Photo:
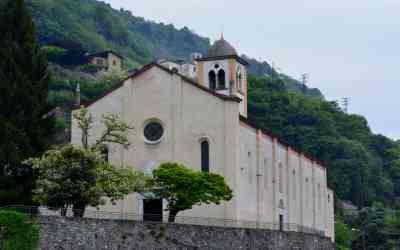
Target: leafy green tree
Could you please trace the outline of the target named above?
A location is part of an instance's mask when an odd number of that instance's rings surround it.
[[[342,250],[350,249],[351,239],[351,232],[346,224],[339,220],[338,219],[335,223],[335,241],[336,243],[339,247]]]
[[[135,171],[131,168],[117,168],[108,163],[103,160],[102,156],[94,151],[85,149],[74,145],[65,145],[58,149],[47,150],[42,157],[28,160],[27,163],[32,165],[34,169],[38,171],[38,177],[34,194],[34,199],[41,204],[56,208],[62,208],[62,214],[65,215],[66,208],[74,208],[74,216],[83,216],[84,211],[87,206],[91,206],[95,207],[105,204],[107,197],[113,204],[117,200],[123,199],[127,194],[144,190],[146,182],[143,173]]]
[[[382,203],[374,203],[373,207],[366,207],[360,210],[359,217],[358,225],[361,225],[357,231],[358,235],[352,244],[352,249],[358,250],[367,249],[371,249],[384,250],[389,249],[387,244],[389,243],[387,235],[385,232],[386,224],[385,215],[385,211],[384,207]]]
[[[180,211],[191,209],[194,205],[209,204],[220,204],[221,201],[229,201],[233,196],[232,191],[226,183],[223,177],[217,174],[197,171],[188,168],[183,165],[175,163],[164,163],[157,169],[153,171],[153,178],[149,181],[154,197],[166,199],[168,203],[167,209],[169,212],[168,222],[174,222],[177,215]]]
[[[33,187],[34,179],[31,169],[27,167],[21,168],[21,161],[29,157],[38,155],[48,147],[48,140],[52,131],[52,118],[46,115],[50,109],[47,104],[48,85],[49,79],[46,57],[37,43],[34,23],[23,0],[5,0],[0,6],[0,32],[1,36],[0,43],[0,133],[0,205],[15,203],[31,204],[31,191]],[[17,196],[11,194],[19,194]]]

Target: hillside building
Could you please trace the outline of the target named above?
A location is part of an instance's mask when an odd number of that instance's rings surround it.
[[[87,57],[88,63],[96,66],[101,69],[108,71],[114,70],[119,71],[123,70],[122,69],[122,56],[113,51],[104,51],[100,52],[87,55]]]
[[[90,138],[94,140],[102,130],[99,121],[103,113],[115,113],[135,128],[128,136],[133,145],[127,150],[118,145],[108,145],[109,151],[108,159],[114,164],[129,167],[133,166],[149,174],[162,163],[168,161],[179,162],[198,170],[214,172],[224,176],[228,184],[234,191],[233,199],[220,205],[211,205],[196,207],[177,215],[184,216],[232,220],[263,225],[267,228],[284,230],[293,226],[298,231],[314,230],[334,240],[334,202],[333,191],[327,187],[327,170],[320,162],[297,151],[263,130],[253,125],[247,118],[247,63],[228,42],[221,38],[210,49],[204,57],[197,55],[188,73],[182,63],[163,61],[147,65],[131,74],[121,85],[87,106],[97,121]],[[142,214],[157,211],[166,218],[166,212],[161,209],[167,205],[161,201],[148,201],[138,194],[132,194],[115,205],[107,205],[101,209],[118,212]],[[77,127],[76,121],[72,121],[72,143],[80,144],[80,131]]]

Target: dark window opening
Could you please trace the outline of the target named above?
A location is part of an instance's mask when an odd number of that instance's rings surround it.
[[[109,162],[109,150],[107,146],[103,146],[105,147],[102,147],[100,152],[102,157],[105,162]]]
[[[284,227],[284,218],[282,214],[280,214],[279,217],[279,231],[283,231]]]
[[[209,172],[209,143],[207,141],[203,141],[201,144],[201,170],[204,172]]]
[[[151,122],[147,124],[144,129],[144,135],[147,141],[150,142],[158,142],[162,138],[164,131],[163,126],[158,122]]]
[[[145,221],[149,221],[162,222],[163,218],[163,204],[162,199],[146,199],[144,200],[143,201],[143,220]]]
[[[218,89],[225,89],[225,72],[222,68],[220,71],[219,69],[218,76]]]
[[[216,75],[214,71],[210,71],[209,74],[209,85],[210,89],[216,89]]]

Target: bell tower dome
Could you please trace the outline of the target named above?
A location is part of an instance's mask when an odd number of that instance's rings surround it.
[[[238,97],[242,100],[240,104],[240,114],[247,117],[247,67],[248,63],[242,58],[238,54],[235,48],[221,36],[221,38],[212,45],[204,57],[196,59],[197,63],[197,79],[199,84],[209,88],[217,93],[225,95]]]

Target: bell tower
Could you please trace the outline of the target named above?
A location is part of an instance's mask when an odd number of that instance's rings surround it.
[[[238,97],[242,100],[240,104],[240,115],[247,117],[247,67],[248,63],[238,55],[234,47],[231,45],[222,37],[212,45],[204,57],[196,59],[197,63],[197,79],[198,83],[218,93],[219,94]]]

